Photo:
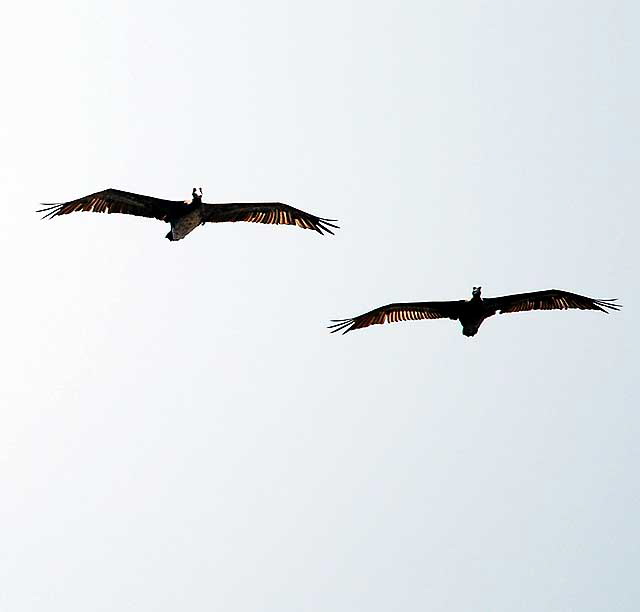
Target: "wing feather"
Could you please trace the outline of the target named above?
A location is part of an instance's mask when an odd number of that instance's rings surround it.
[[[352,318],[339,320],[332,320],[332,325],[328,326],[332,333],[339,332],[345,333],[373,325],[411,320],[434,319],[448,318],[455,320],[459,318],[463,306],[466,302],[462,300],[457,301],[423,302],[395,303],[389,304]]]
[[[235,222],[239,221],[268,224],[295,225],[304,229],[314,230],[321,234],[325,233],[334,234],[331,228],[336,229],[340,226],[334,225],[335,219],[322,218],[279,202],[267,202],[263,203],[238,203],[204,204],[203,221],[216,223],[225,222]]]
[[[493,306],[501,314],[537,310],[561,310],[570,309],[593,310],[605,312],[619,310],[622,306],[616,303],[615,299],[600,300],[561,290],[553,289],[484,299],[485,304]]]
[[[169,221],[184,212],[187,206],[184,202],[167,200],[144,195],[136,194],[116,189],[109,188],[65,203],[51,204],[45,204],[37,212],[44,213],[43,219],[80,211],[118,213],[158,219],[164,221]]]

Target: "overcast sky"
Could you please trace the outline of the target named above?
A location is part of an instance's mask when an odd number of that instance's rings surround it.
[[[194,611],[256,612],[517,611],[634,611],[640,609],[640,536],[638,343],[638,193],[640,10],[638,2],[464,0],[380,2],[139,1],[87,2],[16,2],[5,8],[0,34],[3,62],[0,255],[3,263],[0,437],[0,609],[13,612]],[[164,240],[168,227],[155,220],[81,213],[44,222],[34,212],[39,202],[62,202],[109,187],[174,199],[187,198],[200,185],[208,202],[278,200],[341,222],[335,238],[296,228],[241,223],[201,227],[180,243]],[[475,284],[488,296],[550,288],[621,300],[626,309],[608,316],[593,312],[540,312],[493,317],[474,338],[463,337],[456,321],[429,321],[380,326],[342,336],[327,334],[328,319],[351,316],[388,302],[468,298]]]

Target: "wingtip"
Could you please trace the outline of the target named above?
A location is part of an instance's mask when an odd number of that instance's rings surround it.
[[[329,220],[322,218],[318,218],[313,228],[321,234],[325,232],[331,235],[335,235],[334,231],[329,228],[339,229],[339,226],[329,222]]]
[[[336,229],[340,229],[340,226],[336,224],[337,220],[331,219],[327,219],[321,218],[320,220],[323,224],[333,228]]]
[[[352,330],[353,319],[344,319],[340,320],[329,320],[333,324],[326,327],[330,330],[330,333],[342,332],[342,335]]]
[[[612,298],[610,299],[604,299],[594,300],[595,304],[600,307],[601,310],[609,315],[609,311],[618,311],[622,309],[623,305],[618,303],[618,298]]]
[[[43,208],[36,209],[35,212],[39,214],[42,213],[46,213],[41,217],[41,221],[48,218],[51,218],[57,214],[63,205],[58,203],[54,204],[48,204],[42,203],[39,205]]]

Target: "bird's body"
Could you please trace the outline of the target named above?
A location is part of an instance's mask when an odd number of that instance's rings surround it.
[[[351,319],[335,320],[329,327],[334,332],[340,331],[344,333],[371,325],[408,320],[447,318],[460,321],[463,335],[470,337],[475,336],[484,320],[498,313],[502,314],[532,310],[570,309],[593,310],[604,312],[621,308],[614,300],[599,300],[556,289],[482,299],[481,294],[481,287],[473,287],[472,299],[454,301],[397,303],[385,305]]]
[[[181,240],[197,227],[203,223],[204,211],[204,206],[202,202],[202,194],[198,195],[194,187],[192,194],[192,198],[191,202],[184,202],[190,206],[187,211],[176,219],[171,221],[171,230],[166,236],[169,240],[174,241]]]
[[[463,328],[462,333],[466,336],[472,337],[477,333],[482,322],[492,314],[487,308],[479,293],[474,294],[471,299],[466,302],[464,306],[460,310],[459,320]]]
[[[194,209],[188,212],[173,222],[171,222],[171,230],[166,236],[169,240],[174,241],[180,240],[185,237],[197,227],[203,223],[203,215],[202,204],[194,206]]]
[[[325,232],[332,234],[331,228],[337,228],[332,219],[321,218],[280,202],[207,204],[202,201],[202,189],[199,194],[194,187],[192,194],[192,199],[188,201],[173,201],[112,189],[108,189],[64,203],[44,205],[38,212],[45,212],[44,218],[50,218],[78,211],[117,213],[153,218],[170,223],[171,230],[166,237],[172,241],[181,240],[201,224],[242,221],[258,223],[295,225],[302,228],[314,230],[321,234]]]

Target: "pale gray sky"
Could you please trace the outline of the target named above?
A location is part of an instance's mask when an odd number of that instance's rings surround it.
[[[634,314],[640,294],[637,271],[640,13],[638,2],[454,0],[431,2],[66,2],[11,3],[0,26],[3,63],[0,254],[3,264],[0,441],[0,609],[15,612],[223,610],[227,612],[481,611],[632,611],[640,609],[638,321]],[[202,227],[178,244],[165,241],[166,225],[132,217],[78,214],[42,223],[33,211],[39,202],[65,201],[109,186],[174,199],[187,198],[193,185],[203,186],[206,201],[280,200],[341,222],[335,239],[288,227],[235,224]],[[350,316],[391,301],[465,298],[478,283],[487,296],[555,287],[622,301],[626,309],[611,316],[587,312],[532,313],[492,318],[469,340],[452,321],[405,323],[331,337],[324,328],[330,318]]]

